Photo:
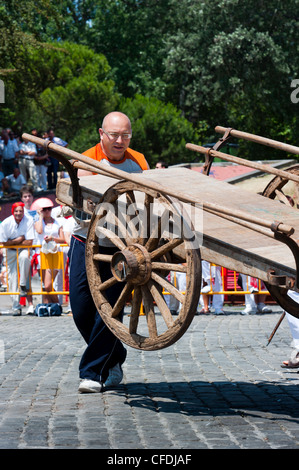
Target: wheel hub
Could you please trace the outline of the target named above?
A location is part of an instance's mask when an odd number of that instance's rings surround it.
[[[111,270],[114,277],[120,282],[129,281],[135,284],[141,285],[146,283],[150,277],[151,273],[151,259],[149,253],[142,245],[136,244],[132,244],[123,250],[115,253],[112,258],[111,263]]]

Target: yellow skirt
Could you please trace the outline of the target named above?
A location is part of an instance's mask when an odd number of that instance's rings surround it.
[[[40,253],[40,263],[41,269],[63,269],[63,265],[64,261],[63,252],[59,251],[59,252],[52,254],[45,254],[41,252]]]

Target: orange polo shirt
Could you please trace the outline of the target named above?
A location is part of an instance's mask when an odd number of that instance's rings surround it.
[[[83,152],[83,155],[87,156],[95,160],[100,161],[104,160],[108,165],[117,167],[118,169],[129,172],[137,172],[141,170],[148,170],[149,166],[143,154],[129,148],[125,152],[123,159],[119,161],[110,160],[104,153],[99,142],[97,145]]]

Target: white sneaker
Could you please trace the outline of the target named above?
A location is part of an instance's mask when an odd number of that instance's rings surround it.
[[[109,374],[107,379],[105,383],[104,384],[104,388],[108,388],[116,386],[122,381],[123,375],[122,369],[119,363],[109,370]]]
[[[78,390],[81,393],[95,393],[102,392],[103,388],[102,384],[99,382],[88,379],[83,379],[80,384]]]
[[[257,303],[257,312],[260,313],[272,313],[272,309],[267,306],[263,303],[259,303],[258,305]]]
[[[257,309],[255,308],[250,307],[246,307],[241,313],[243,315],[255,314],[257,313]]]
[[[27,310],[26,313],[26,315],[33,315],[34,313],[34,309],[33,305],[30,305]]]

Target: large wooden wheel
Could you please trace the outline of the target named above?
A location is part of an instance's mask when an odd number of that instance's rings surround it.
[[[145,350],[157,350],[171,345],[181,337],[190,324],[196,311],[200,295],[201,277],[201,262],[200,253],[191,224],[183,217],[178,204],[170,198],[157,192],[129,182],[120,182],[113,186],[105,193],[101,202],[95,209],[90,225],[86,246],[86,263],[89,286],[95,303],[100,314],[107,326],[121,341],[134,348]],[[166,278],[169,271],[186,274],[186,290],[185,295]],[[163,288],[182,304],[178,315],[172,316],[162,293]],[[111,286],[122,287],[117,302],[112,306],[107,299],[107,291]],[[101,278],[100,263],[109,263],[111,268],[111,277],[103,282]],[[116,249],[113,255],[102,254],[103,239]],[[129,304],[131,311],[122,321],[123,308]],[[184,257],[177,258],[173,251],[177,248]],[[163,321],[157,321],[157,315],[162,316]],[[139,314],[143,305],[144,316]]]
[[[270,181],[264,190],[262,195],[271,199],[277,199],[287,205],[291,207],[296,207],[299,202],[298,198],[299,194],[297,190],[298,184],[280,176],[276,176]],[[299,176],[299,165],[294,166],[289,168],[286,171],[294,175]],[[293,206],[290,198],[294,199],[295,206]]]
[[[298,186],[297,184],[287,179],[280,176],[276,176],[271,180],[263,191],[262,195],[271,199],[276,199],[294,209],[298,208],[299,201],[298,199],[299,195]],[[280,287],[265,283],[268,290],[273,299],[286,311],[295,317],[299,319],[299,305],[288,294],[288,290]],[[299,165],[296,165],[287,169],[288,172],[295,175],[299,175]]]

